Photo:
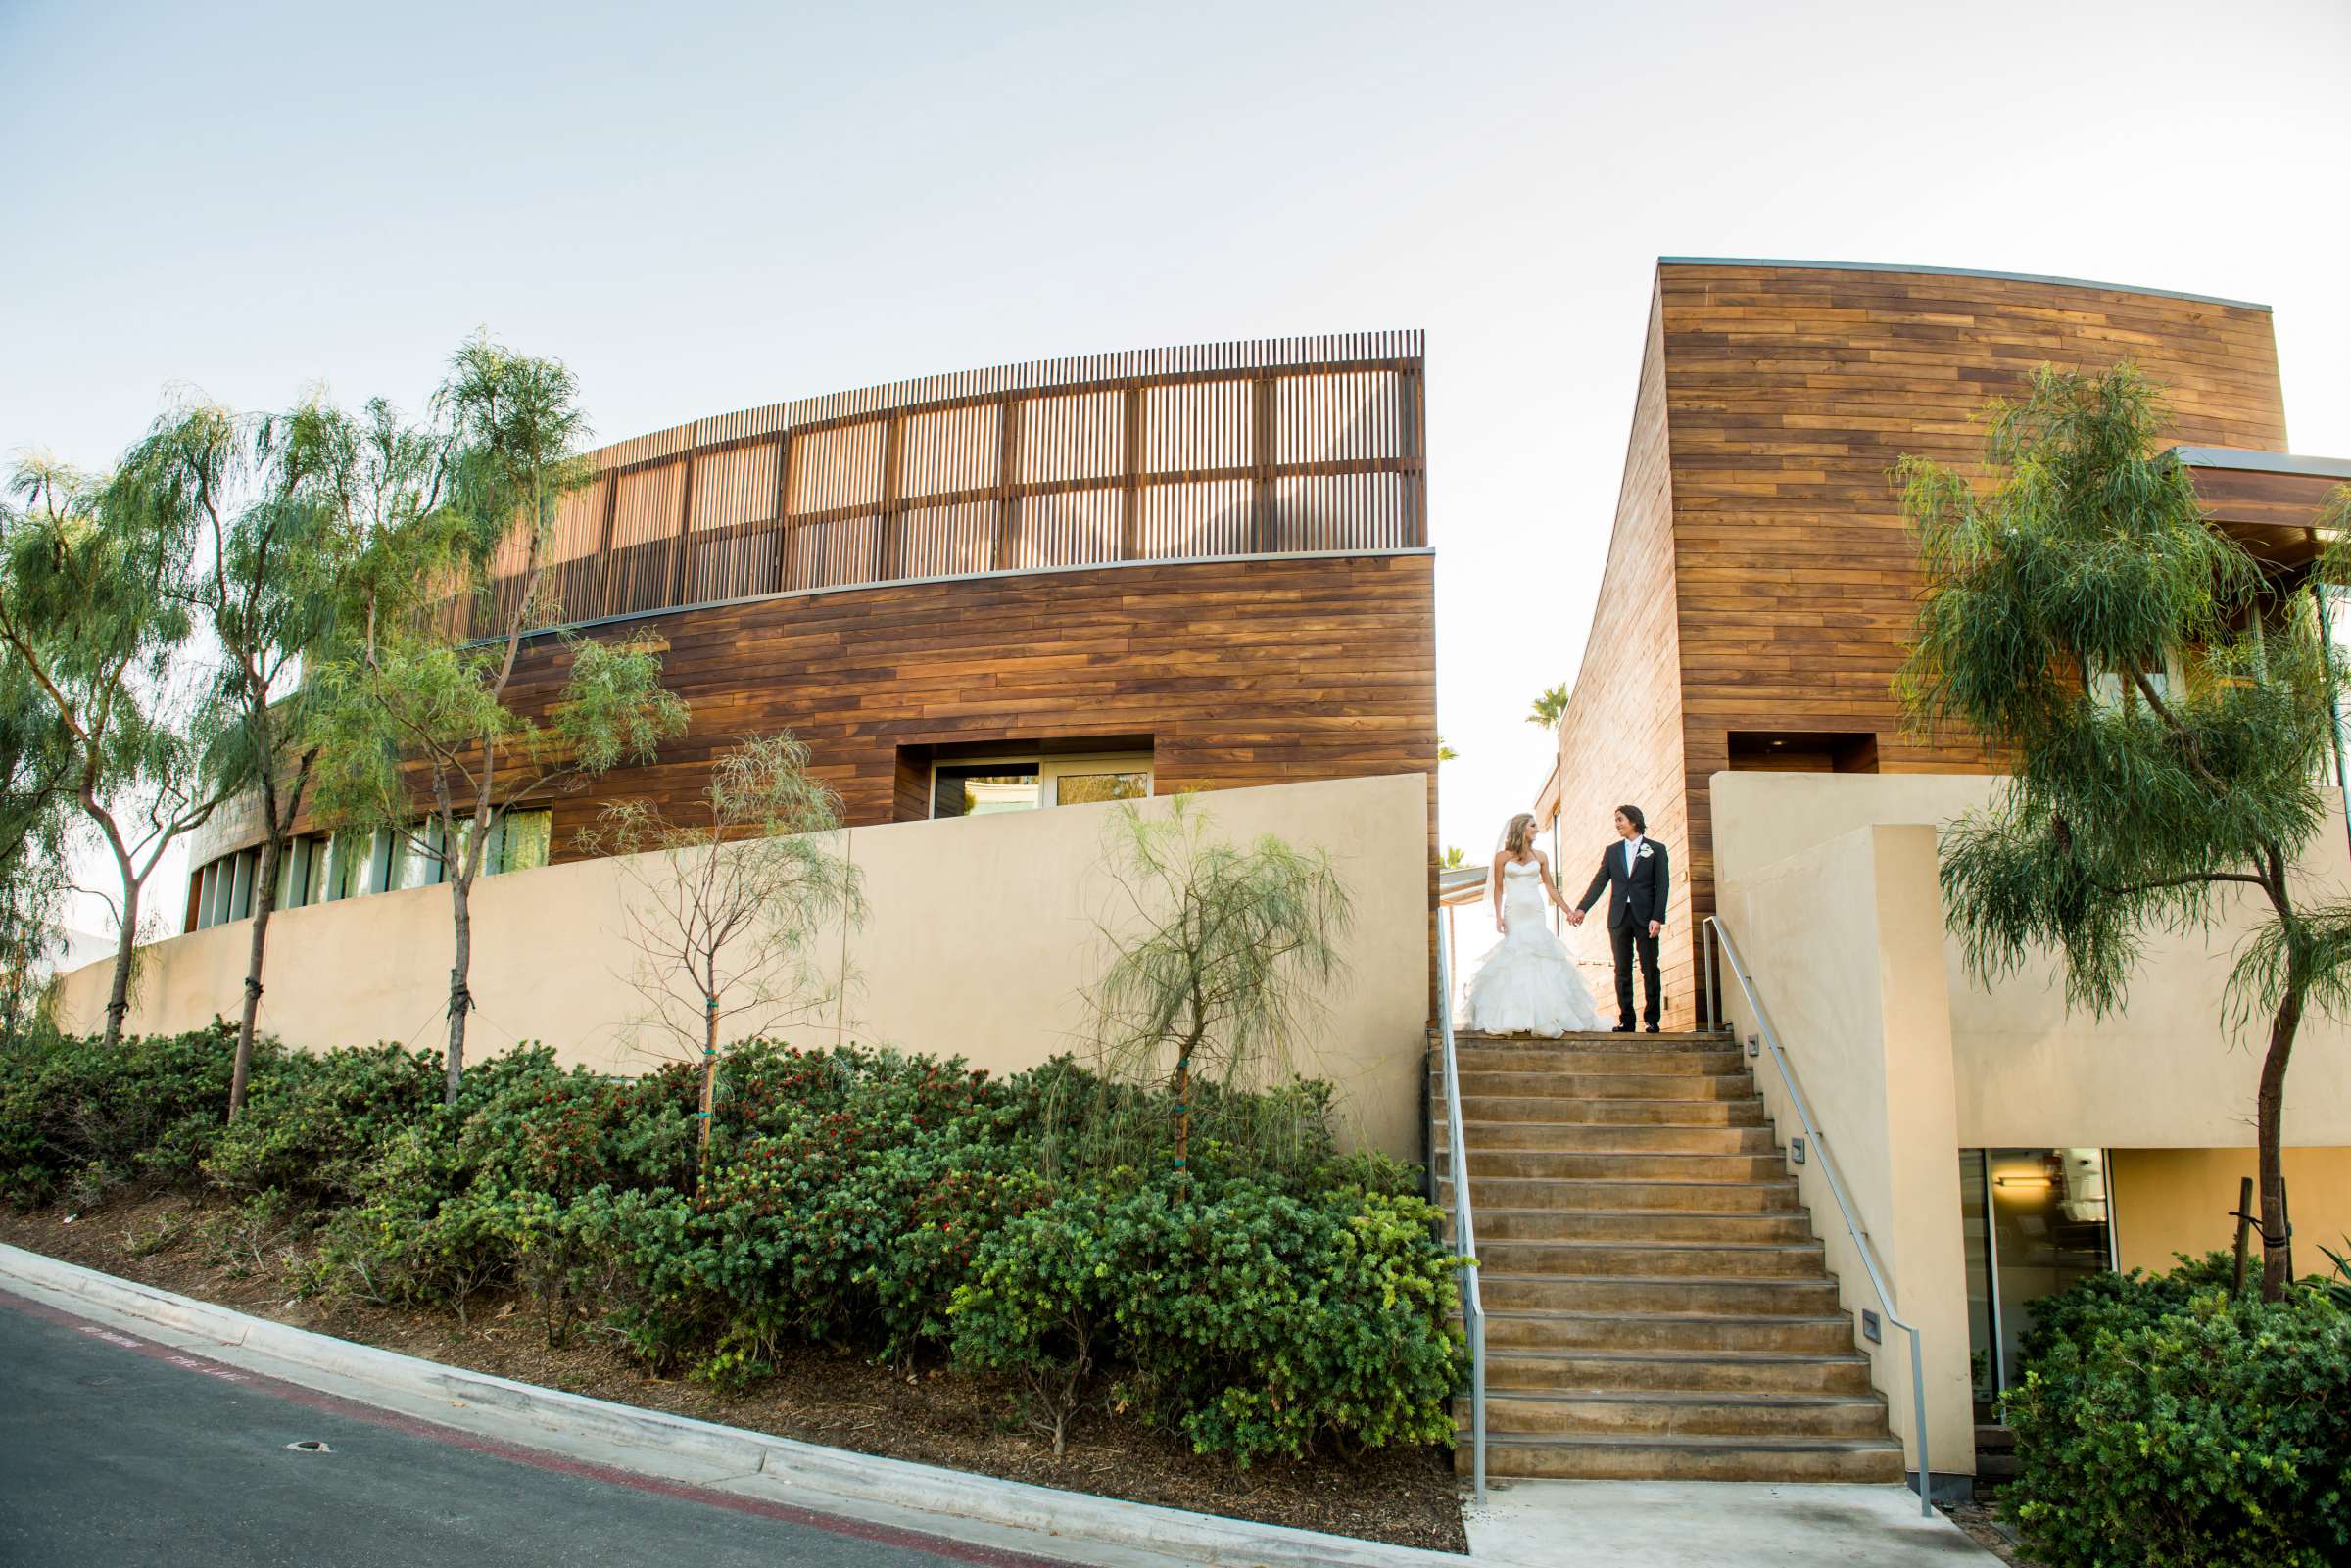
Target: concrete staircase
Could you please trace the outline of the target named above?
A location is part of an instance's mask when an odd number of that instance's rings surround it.
[[[1904,1464],[1846,1313],[1745,1062],[1728,1035],[1577,1035],[1556,1040],[1456,1034],[1472,1203],[1486,1313],[1488,1474],[1505,1477],[1899,1482]],[[1432,1160],[1442,1205],[1452,1202],[1441,1059],[1431,1051]],[[1468,1399],[1456,1411],[1466,1434]]]

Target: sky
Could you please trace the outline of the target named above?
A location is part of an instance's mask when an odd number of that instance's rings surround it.
[[[282,405],[307,386],[420,406],[454,345],[477,328],[572,365],[600,440],[778,400],[1012,360],[1236,338],[1414,326],[1428,330],[1429,523],[1437,563],[1440,729],[1461,757],[1442,770],[1441,836],[1480,857],[1548,771],[1551,738],[1524,719],[1535,694],[1575,676],[1606,554],[1656,257],[1694,255],[1906,262],[2065,275],[2271,304],[2294,451],[2351,456],[2351,296],[2345,282],[2351,5],[2107,3],[1531,5],[1346,4],[743,6],[60,4],[0,0],[0,150],[18,221],[0,260],[0,456],[37,450],[101,468],[183,387],[244,408]]]

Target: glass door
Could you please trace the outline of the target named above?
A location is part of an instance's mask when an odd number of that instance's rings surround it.
[[[2035,1322],[2034,1304],[2115,1264],[2105,1151],[2095,1148],[1960,1150],[1963,1228],[1966,1243],[1971,1348],[1980,1412],[1986,1415],[1996,1394],[2022,1381],[2022,1341]]]

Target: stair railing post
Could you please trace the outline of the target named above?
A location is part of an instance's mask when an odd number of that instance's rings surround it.
[[[1484,1327],[1463,1125],[1453,1016],[1451,919],[1439,926],[1438,971],[1440,1034],[1456,1245],[1463,1260],[1459,1272],[1461,1297],[1471,1360],[1470,1376],[1472,1465],[1475,1500],[1482,1505],[1486,1499],[1486,1449]]]

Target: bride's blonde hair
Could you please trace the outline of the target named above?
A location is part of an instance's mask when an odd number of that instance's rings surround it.
[[[1526,853],[1531,846],[1534,838],[1536,820],[1532,813],[1520,813],[1511,819],[1507,828],[1504,843],[1505,850],[1514,856]]]

